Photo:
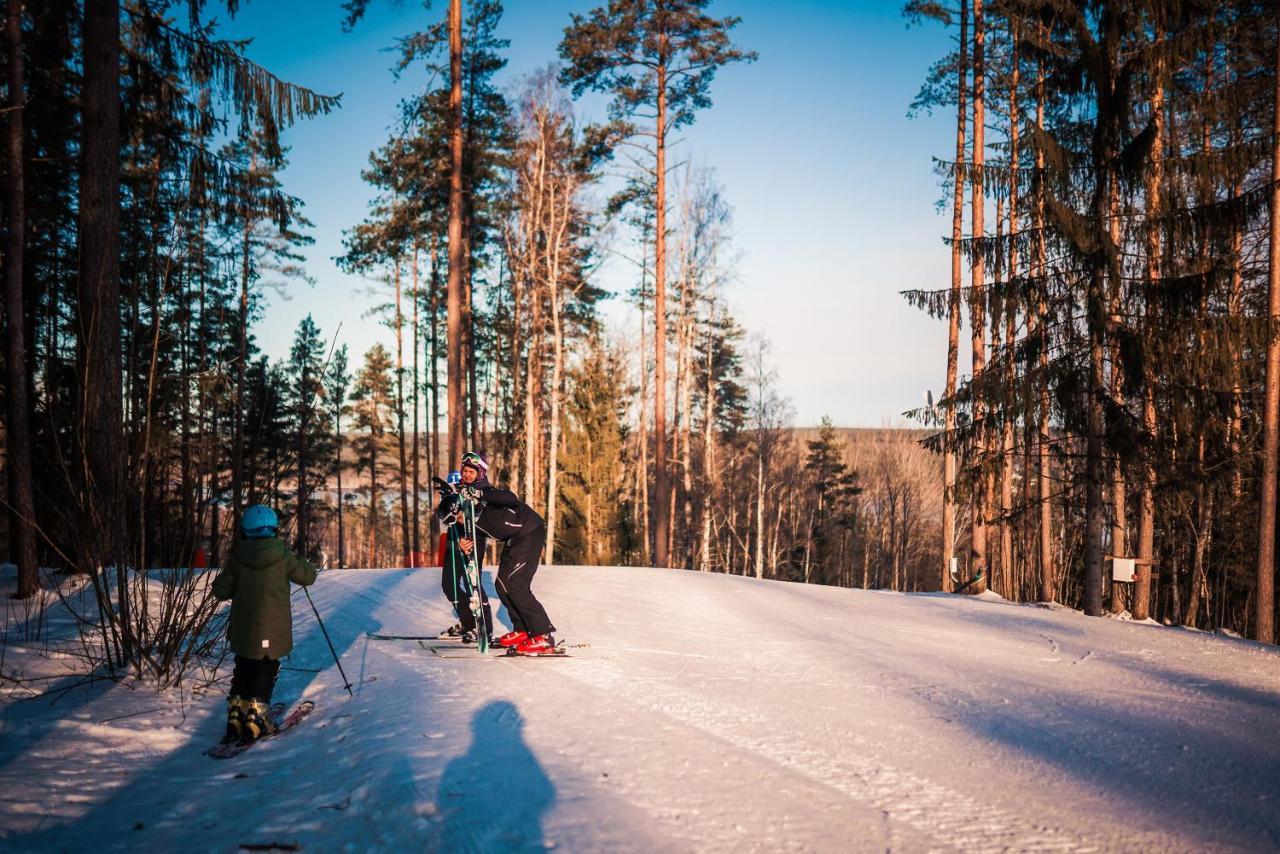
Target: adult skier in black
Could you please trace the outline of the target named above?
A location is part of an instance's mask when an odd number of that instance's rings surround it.
[[[463,496],[481,504],[475,523],[476,535],[491,537],[504,544],[495,585],[500,598],[512,620],[513,630],[496,639],[496,645],[515,649],[517,653],[527,655],[553,654],[555,650],[554,628],[541,604],[530,590],[546,540],[546,529],[542,518],[512,492],[492,485],[487,479],[488,465],[482,454],[468,451],[463,457],[460,468]],[[458,543],[464,553],[477,553],[485,545],[464,538]]]
[[[477,639],[476,621],[470,605],[471,594],[470,583],[465,570],[463,554],[458,551],[464,528],[464,516],[459,505],[459,486],[437,479],[438,489],[441,497],[435,511],[438,519],[448,528],[457,525],[448,535],[441,575],[442,589],[446,598],[451,602],[459,622],[441,635],[459,636],[464,644],[474,644]],[[481,584],[479,592],[481,599],[488,647],[493,645],[491,611],[486,592]],[[485,543],[483,539],[473,551],[478,578],[482,570]]]

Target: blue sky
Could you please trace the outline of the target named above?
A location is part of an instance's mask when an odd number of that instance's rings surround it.
[[[712,90],[713,104],[682,137],[681,153],[715,169],[733,208],[739,275],[727,298],[744,327],[769,339],[782,393],[792,399],[798,425],[813,425],[825,414],[843,426],[902,424],[900,412],[919,405],[924,389],[942,386],[946,327],[905,304],[900,290],[947,285],[950,257],[941,240],[950,222],[934,208],[941,190],[930,157],[948,156],[955,130],[948,116],[907,119],[906,110],[930,64],[947,50],[947,36],[938,26],[907,27],[898,2],[837,0],[716,0],[710,12],[742,17],[733,40],[759,53],[758,62],[721,69]],[[330,340],[341,322],[340,338],[357,358],[377,340],[393,343],[388,330],[363,314],[382,298],[370,293],[370,283],[337,270],[331,259],[341,252],[341,232],[363,219],[371,190],[358,177],[370,151],[386,141],[398,101],[427,83],[411,72],[397,82],[390,70],[394,40],[444,13],[444,0],[425,11],[421,3],[372,0],[369,14],[352,33],[342,33],[340,0],[252,0],[221,34],[254,38],[248,55],[283,78],[325,93],[343,93],[340,111],[290,128],[291,164],[283,176],[287,189],[304,200],[316,243],[306,251],[315,286],[296,285],[286,298],[270,294],[258,337],[268,354],[284,355],[297,322],[310,312]],[[508,0],[500,35],[510,39],[509,64],[499,80],[509,86],[553,61],[570,12],[585,13],[604,0]],[[600,283],[620,291],[631,284],[624,264],[605,267]],[[589,98],[578,105],[584,119],[602,118],[604,101]],[[619,326],[635,325],[619,299],[610,314]]]

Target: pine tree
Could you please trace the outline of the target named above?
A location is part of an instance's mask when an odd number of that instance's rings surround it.
[[[337,547],[336,565],[340,568],[346,568],[347,562],[344,516],[344,496],[342,487],[343,457],[343,435],[342,418],[351,411],[349,400],[352,380],[348,367],[347,347],[345,344],[337,349],[325,374],[324,387],[329,416],[332,420],[332,438],[334,450],[332,457],[332,466],[336,481]]]
[[[610,108],[616,135],[652,138],[653,175],[655,194],[654,316],[655,320],[654,511],[654,564],[668,566],[668,456],[666,430],[666,273],[667,153],[669,134],[694,122],[696,110],[710,106],[709,88],[719,67],[734,62],[754,60],[756,54],[733,47],[727,33],[740,22],[738,18],[714,19],[704,13],[710,0],[610,0],[608,7],[598,7],[585,16],[574,14],[560,47],[560,54],[567,64],[561,75],[577,97],[589,89],[613,94]],[[634,120],[652,120],[652,127],[641,130]]]
[[[391,372],[392,364],[390,356],[381,344],[375,344],[365,355],[364,363],[356,377],[352,398],[355,403],[354,427],[365,432],[352,442],[357,456],[363,460],[369,474],[369,499],[367,523],[368,546],[367,550],[368,566],[378,566],[378,521],[381,509],[379,490],[379,477],[382,470],[380,459],[384,439],[393,409]]]
[[[296,488],[295,549],[300,555],[313,555],[312,520],[311,510],[313,493],[326,482],[332,450],[329,429],[321,410],[326,368],[324,346],[319,329],[309,315],[300,322],[295,334],[288,363],[290,380],[289,405],[294,436],[292,456],[296,459]]]

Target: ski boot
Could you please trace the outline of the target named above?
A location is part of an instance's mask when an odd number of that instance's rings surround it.
[[[508,648],[515,647],[527,640],[528,636],[527,633],[519,631],[511,631],[494,640],[494,644],[501,647]]]
[[[466,630],[461,636],[461,642],[465,645],[472,645],[476,643],[478,639],[478,632],[475,630]],[[496,642],[491,636],[486,645],[488,647],[493,647]]]
[[[246,702],[237,696],[228,696],[227,701],[227,720],[225,733],[221,743],[226,744],[239,740],[244,733]]]
[[[519,655],[543,655],[554,654],[556,646],[553,634],[544,634],[529,637],[514,648]]]
[[[244,727],[241,739],[242,743],[250,744],[262,737],[273,734],[276,730],[276,726],[270,717],[270,704],[259,700],[245,701],[247,708],[244,717]]]
[[[464,632],[460,623],[455,623],[455,624],[440,632],[437,637],[443,639],[457,637],[461,636]]]

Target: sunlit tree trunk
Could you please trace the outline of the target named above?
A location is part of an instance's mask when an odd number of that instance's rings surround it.
[[[956,414],[952,400],[956,391],[958,367],[959,338],[961,326],[963,212],[964,205],[967,105],[968,48],[968,0],[960,0],[960,24],[957,78],[957,121],[953,198],[951,262],[951,284],[948,313],[948,343],[944,402],[944,492],[942,526],[943,540],[943,562],[940,588],[946,592],[952,589],[951,561],[955,555],[957,457],[955,436]]]
[[[1039,404],[1036,414],[1037,499],[1039,512],[1038,536],[1040,597],[1042,601],[1053,601],[1056,595],[1052,519],[1052,462],[1050,456],[1050,409],[1048,343],[1049,339],[1047,285],[1048,274],[1044,231],[1045,217],[1044,171],[1046,164],[1043,146],[1037,138],[1035,161],[1036,168],[1035,231],[1035,265],[1040,281],[1037,288],[1035,314],[1042,341],[1039,351]],[[1036,87],[1036,127],[1042,133],[1044,125],[1044,88],[1045,80],[1043,60],[1038,60]]]
[[[971,205],[972,236],[979,239],[984,236],[985,195],[983,170],[985,163],[984,139],[985,37],[982,0],[974,0],[973,109],[973,142],[972,155],[973,171]],[[976,461],[970,543],[970,577],[981,574],[984,580],[973,586],[980,589],[988,578],[986,512],[989,498],[986,487],[987,445],[986,406],[981,393],[975,393],[973,403],[974,441]],[[973,253],[970,304],[971,323],[972,375],[976,382],[985,368],[986,351],[985,292],[985,273],[983,252]]]
[[[764,566],[764,497],[765,493],[764,482],[765,469],[763,453],[757,458],[756,497],[756,528],[755,561],[754,573],[756,578],[763,578]],[[805,556],[805,574],[806,582],[808,577],[809,543],[807,538]]]
[[[453,466],[461,459],[465,434],[463,401],[467,380],[463,349],[463,279],[466,249],[463,237],[463,139],[462,116],[462,0],[450,0],[449,13],[450,74],[451,86],[449,102],[450,182],[448,228],[447,353],[448,465]]]
[[[1280,452],[1280,38],[1277,38],[1275,65],[1276,88],[1273,109],[1269,263],[1268,284],[1268,323],[1265,389],[1263,417],[1263,468],[1260,494],[1258,558],[1256,568],[1255,623],[1254,638],[1267,644],[1274,642],[1275,529],[1276,525],[1277,477]]]
[[[1142,407],[1142,422],[1150,447],[1142,458],[1137,525],[1137,558],[1130,614],[1136,620],[1146,620],[1150,614],[1152,564],[1154,560],[1155,490],[1157,473],[1154,455],[1154,439],[1158,431],[1155,401],[1155,368],[1147,360],[1143,370]],[[1154,139],[1145,190],[1148,226],[1146,230],[1146,273],[1148,281],[1155,282],[1160,278],[1161,237],[1157,219],[1161,213],[1162,167],[1165,141],[1164,130],[1163,65],[1157,63],[1151,105]],[[1146,305],[1148,334],[1159,334],[1153,306]],[[1157,39],[1162,36],[1157,30]]]
[[[398,258],[395,262],[394,279],[395,293],[396,373],[396,406],[400,496],[401,538],[401,560],[405,561],[404,565],[412,565],[412,560],[404,553],[411,550],[410,521],[410,512],[408,490],[408,476],[407,441],[405,425],[403,338],[403,324],[401,263]]]
[[[659,567],[669,566],[668,543],[668,490],[666,418],[666,291],[665,283],[666,249],[666,147],[667,68],[663,63],[657,67],[657,105],[655,135],[656,169],[655,226],[655,262],[654,271],[655,293],[654,309],[655,329],[655,358],[654,379],[655,387],[654,420],[654,564]]]
[[[413,251],[411,300],[412,304],[412,384],[411,388],[412,406],[412,524],[411,528],[412,536],[410,566],[417,567],[421,562],[421,528],[420,505],[421,482],[420,475],[420,440],[421,428],[419,402],[420,390],[419,360],[420,344],[419,336],[420,326],[419,310],[420,300],[419,273],[419,247],[415,239]]]

